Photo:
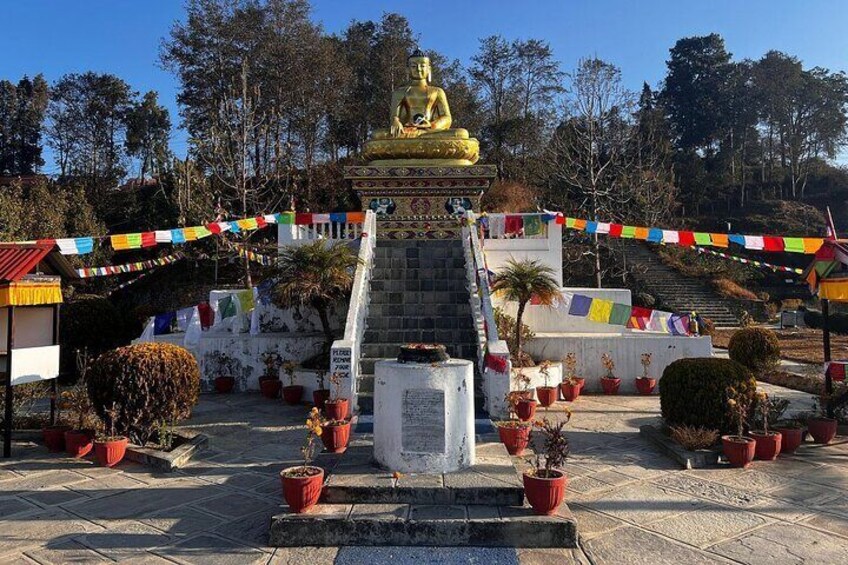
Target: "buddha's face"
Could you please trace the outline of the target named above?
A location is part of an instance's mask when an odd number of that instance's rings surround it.
[[[429,80],[431,70],[429,58],[425,57],[413,57],[408,60],[409,77],[415,80],[420,80],[422,79]]]

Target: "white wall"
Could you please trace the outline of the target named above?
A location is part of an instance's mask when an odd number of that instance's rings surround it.
[[[47,346],[52,345],[53,333],[53,310],[52,306],[38,307],[27,307],[15,307],[15,348],[23,348]],[[4,352],[6,348],[7,338],[8,308],[0,308],[0,351]]]
[[[488,268],[496,274],[509,259],[520,261],[526,259],[537,260],[553,269],[559,285],[563,283],[562,254],[562,226],[552,221],[548,223],[548,237],[537,239],[533,238],[521,239],[483,239],[483,248]]]
[[[569,332],[611,334],[620,334],[630,332],[624,326],[599,323],[590,321],[584,317],[568,316],[569,303],[561,303],[558,308],[528,304],[525,311],[524,322],[536,333],[548,333]],[[631,305],[631,293],[629,289],[604,289],[565,287],[560,291],[608,300],[622,304]],[[493,296],[493,301],[497,307],[501,307],[506,313],[514,317],[517,312],[517,303],[507,303]]]

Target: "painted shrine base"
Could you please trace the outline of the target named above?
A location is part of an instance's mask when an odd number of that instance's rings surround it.
[[[319,546],[361,545],[512,547],[576,547],[576,523],[564,503],[555,516],[537,516],[525,505],[521,477],[502,444],[495,442],[477,442],[477,464],[461,472],[433,474],[406,474],[394,479],[392,472],[373,465],[371,437],[360,435],[344,454],[322,454],[315,462],[325,468],[327,477],[321,502],[309,512],[302,514],[283,513],[274,516],[271,523],[270,544],[281,546],[305,544]]]

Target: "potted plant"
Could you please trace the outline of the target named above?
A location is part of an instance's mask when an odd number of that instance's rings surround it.
[[[76,362],[79,378],[73,386],[61,394],[64,406],[68,409],[68,413],[71,421],[75,422],[75,428],[64,431],[64,438],[65,450],[68,455],[75,458],[81,458],[90,453],[93,447],[94,433],[93,407],[87,390],[86,377],[89,366],[87,350],[76,350]]]
[[[771,411],[771,402],[767,394],[763,391],[758,391],[756,396],[757,402],[757,411],[759,412],[762,428],[757,430],[750,430],[750,436],[756,441],[755,454],[756,458],[760,460],[775,460],[781,451],[782,434],[776,430],[769,431],[769,419]]]
[[[301,450],[304,460],[303,465],[286,468],[280,474],[284,498],[292,512],[299,513],[305,512],[317,503],[320,497],[324,476],[324,470],[319,467],[310,465],[313,459],[315,450],[315,438],[321,436],[323,432],[320,415],[318,409],[313,407],[306,422],[307,434],[305,442]]]
[[[343,453],[347,448],[350,439],[351,421],[349,418],[340,420],[332,419],[322,418],[322,430],[321,439],[327,452],[335,453]]]
[[[279,370],[282,363],[282,359],[278,353],[271,351],[263,353],[262,357],[265,368],[265,372],[259,379],[260,391],[263,396],[270,399],[275,399],[279,397],[281,388],[281,382],[279,376]]]
[[[526,396],[520,391],[511,391],[506,394],[504,399],[507,404],[509,413],[509,419],[496,422],[495,425],[498,429],[499,437],[510,455],[517,456],[521,456],[528,444],[529,438],[529,434],[532,424],[529,422],[516,419],[517,406],[519,401]]]
[[[515,374],[514,379],[519,387],[518,392],[515,411],[518,417],[522,421],[530,421],[534,418],[537,403],[532,397],[532,391],[528,389],[531,379],[520,370]]]
[[[722,435],[723,452],[733,467],[747,468],[754,458],[757,441],[750,437],[745,436],[743,427],[750,410],[750,400],[743,395],[737,394],[735,390],[731,388],[728,395],[727,404],[729,416],[737,424],[737,435]]]
[[[572,352],[568,352],[563,362],[566,371],[566,375],[560,386],[560,390],[563,397],[566,401],[573,401],[578,398],[585,383],[585,379],[576,376],[576,370],[577,364],[576,355]]]
[[[101,466],[112,467],[122,461],[126,453],[128,442],[128,438],[124,436],[116,434],[115,425],[120,408],[114,405],[111,408],[105,411],[105,414],[109,428],[109,434],[98,434],[97,438],[94,444],[95,456],[97,461]]]
[[[215,366],[215,370],[219,372],[214,379],[214,386],[217,393],[224,394],[232,392],[235,384],[235,377],[232,373],[233,365],[233,359],[228,355],[220,351],[215,351],[212,356],[212,360]]]
[[[343,376],[341,373],[335,372],[330,376],[330,381],[333,388],[333,393],[331,397],[324,402],[324,410],[326,417],[332,420],[344,420],[348,418],[349,412],[349,400],[345,398],[341,397],[341,388]]]
[[[805,424],[797,419],[793,418],[779,421],[775,428],[782,436],[781,453],[786,453],[790,454],[795,452],[800,445],[804,442],[805,435],[807,430]]]
[[[648,373],[652,360],[652,353],[646,352],[641,355],[640,361],[643,367],[643,375],[635,379],[636,390],[642,395],[648,395],[652,394],[656,386],[656,379],[650,377]]]
[[[523,473],[523,482],[525,490],[525,495],[535,513],[541,515],[551,515],[555,513],[565,497],[565,492],[567,484],[567,477],[563,469],[564,464],[569,452],[569,443],[562,430],[570,418],[571,413],[567,409],[565,419],[554,423],[544,419],[535,423],[538,433],[534,432],[532,446],[536,456],[533,466]],[[544,454],[544,465],[541,463]]]
[[[282,366],[283,370],[288,378],[289,384],[282,388],[282,395],[285,402],[290,405],[295,405],[300,403],[303,392],[303,386],[295,384],[295,370],[296,366],[294,362],[290,361],[286,361]]]
[[[51,424],[42,427],[42,438],[45,445],[50,452],[61,452],[65,450],[65,432],[71,429],[70,425],[62,424],[63,419],[62,412],[65,406],[61,395],[56,396],[51,392],[51,398],[55,400],[57,409],[55,422]]]
[[[825,393],[813,398],[813,407],[814,415],[808,419],[807,424],[808,430],[815,443],[824,444],[830,443],[836,435],[837,431],[837,420],[827,416],[827,407],[833,395]]]
[[[543,361],[540,365],[540,372],[544,378],[545,385],[541,387],[536,387],[536,392],[539,403],[546,408],[550,406],[556,402],[558,395],[558,388],[553,386],[549,386],[550,369],[551,363],[550,361]]]
[[[313,393],[313,403],[320,411],[324,410],[325,403],[329,399],[331,391],[325,388],[325,383],[326,371],[322,370],[317,370],[317,377],[318,388]]]
[[[617,394],[621,383],[621,379],[614,376],[615,364],[610,354],[604,353],[602,356],[602,364],[606,371],[605,375],[601,377],[601,383],[604,394],[611,395]]]

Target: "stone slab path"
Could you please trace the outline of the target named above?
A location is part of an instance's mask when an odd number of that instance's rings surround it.
[[[577,400],[569,430],[572,452],[567,468],[570,478],[568,501],[578,521],[582,551],[461,548],[273,548],[266,546],[270,517],[282,509],[278,470],[297,463],[306,409],[289,407],[251,394],[220,396],[204,395],[187,426],[210,435],[210,448],[186,469],[165,475],[130,462],[113,469],[100,468],[87,460],[75,460],[48,453],[43,447],[25,442],[15,443],[13,460],[0,460],[0,563],[87,563],[92,562],[241,564],[252,563],[297,564],[414,563],[558,564],[699,563],[843,563],[848,550],[848,440],[826,447],[807,445],[794,456],[767,463],[755,463],[751,470],[717,469],[682,471],[638,436],[638,426],[658,420],[658,398],[588,396]],[[768,386],[770,392],[793,396],[793,402],[807,402],[807,395]]]

